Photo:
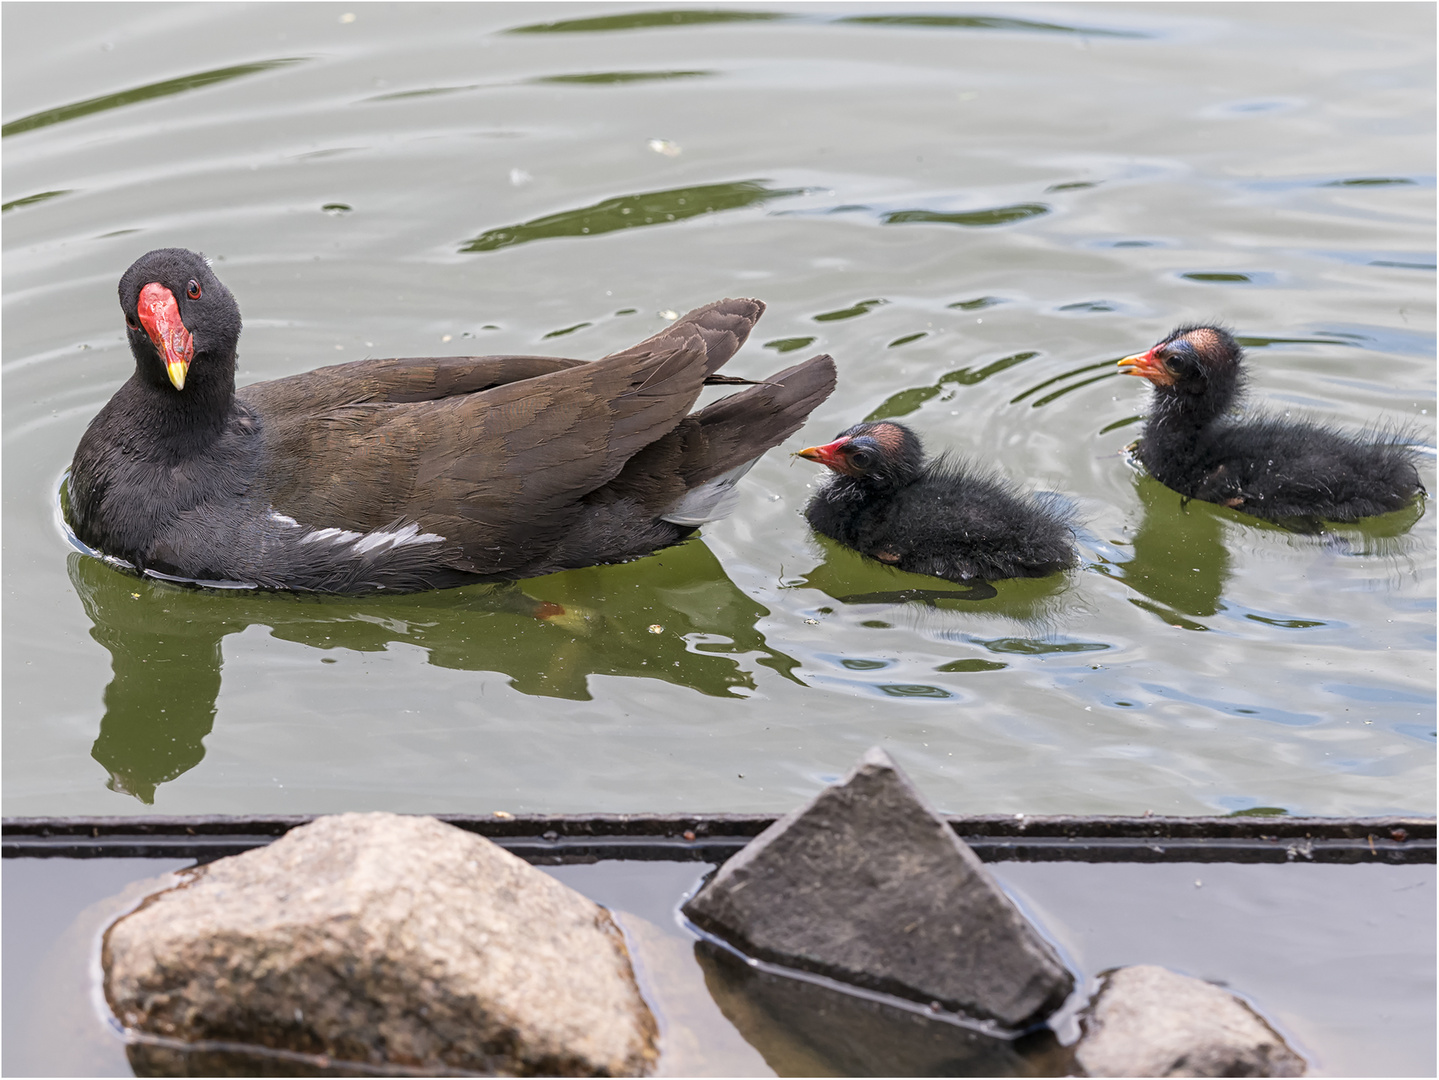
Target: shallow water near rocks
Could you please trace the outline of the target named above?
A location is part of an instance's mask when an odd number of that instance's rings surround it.
[[[1347,426],[1401,428],[1420,448],[1421,479],[1434,491],[1434,10],[1426,5],[753,5],[674,8],[615,5],[8,5],[4,11],[4,812],[8,815],[166,812],[788,810],[881,743],[940,807],[953,812],[1434,812],[1434,519],[1425,506],[1319,536],[1297,535],[1169,492],[1127,464],[1147,389],[1112,366],[1186,319],[1223,320],[1248,345],[1255,402]],[[821,350],[836,356],[840,388],[801,431],[748,474],[734,516],[652,559],[493,588],[361,600],[194,591],[129,576],[71,549],[56,519],[59,481],[89,420],[131,371],[114,284],[139,253],[172,244],[205,251],[242,306],[241,383],[367,356],[550,352],[593,359],[656,332],[668,317],[724,295],[760,296],[770,309],[728,372],[757,378]],[[949,594],[813,538],[799,513],[820,476],[788,455],[867,417],[903,418],[931,447],[984,461],[1030,488],[1063,493],[1079,514],[1081,567],[1063,576]]]
[[[1053,1020],[1061,1042],[1078,1037],[1076,1016],[1103,971],[1128,964],[1157,964],[1223,985],[1256,1008],[1308,1061],[1310,1076],[1427,1076],[1434,1072],[1434,867],[1422,865],[1087,864],[1002,862],[988,865],[1005,889],[1056,945],[1077,977],[1076,993]],[[541,867],[570,887],[611,909],[622,927],[647,1000],[657,1014],[662,1034],[659,1075],[873,1075],[836,1049],[821,1012],[795,1028],[765,1017],[739,980],[725,974],[678,916],[678,906],[711,867],[704,863],[603,860],[595,864]],[[113,919],[164,884],[154,877],[187,865],[182,860],[19,858],[6,861],[4,880],[4,1070],[7,1075],[131,1075],[122,1041],[96,995],[98,936]]]

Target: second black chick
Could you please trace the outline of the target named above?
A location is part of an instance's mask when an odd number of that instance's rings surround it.
[[[943,457],[927,462],[920,437],[902,424],[884,421],[854,425],[829,444],[802,449],[797,455],[824,465],[838,474],[811,499],[804,513],[815,530],[862,554],[899,569],[960,582],[1046,576],[1075,565],[1071,517],[1054,498],[1024,495],[1006,480]]]
[[[1138,457],[1155,479],[1185,496],[1223,505],[1267,520],[1324,520],[1348,522],[1401,509],[1423,490],[1414,462],[1414,452],[1395,436],[1353,435],[1319,424],[1258,414],[1240,418],[1229,415],[1243,393],[1242,349],[1228,332],[1216,326],[1188,325],[1179,327],[1146,352],[1121,359],[1118,366],[1154,385],[1153,404],[1139,444]]]

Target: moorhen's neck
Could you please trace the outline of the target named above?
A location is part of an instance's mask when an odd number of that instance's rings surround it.
[[[176,389],[164,375],[152,347],[142,332],[138,336],[132,331],[131,344],[136,360],[136,370],[126,388],[127,410],[130,419],[146,431],[171,457],[187,448],[208,445],[224,431],[239,407],[235,399],[234,375],[236,364],[234,352],[222,356],[210,351],[196,353],[190,369],[192,376],[182,389]]]
[[[236,348],[242,325],[238,306],[229,290],[217,279],[205,257],[183,248],[153,250],[136,261],[121,278],[118,293],[136,370],[117,405],[126,425],[144,432],[145,443],[161,458],[176,458],[208,446],[225,430],[237,409],[234,393]]]
[[[858,476],[839,474],[832,477],[828,485],[830,496],[841,499],[877,499],[888,498],[896,492],[914,482],[918,474],[907,475],[884,472]]]
[[[1148,425],[1174,430],[1203,428],[1230,411],[1241,397],[1241,389],[1238,380],[1221,378],[1213,381],[1201,393],[1179,388],[1154,387]]]

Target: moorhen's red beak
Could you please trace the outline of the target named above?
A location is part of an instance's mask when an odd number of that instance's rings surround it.
[[[1145,378],[1158,386],[1172,386],[1176,382],[1174,375],[1162,361],[1155,356],[1155,347],[1146,352],[1126,357],[1118,361],[1118,366],[1127,374]]]
[[[177,390],[183,390],[188,367],[193,357],[194,347],[192,336],[182,321],[174,295],[170,290],[161,284],[153,282],[144,286],[140,292],[137,315],[151,340],[163,357],[169,379]]]
[[[799,456],[826,466],[841,473],[845,471],[845,461],[838,453],[838,448],[850,441],[848,437],[843,437],[828,444],[806,448],[796,452],[795,456]]]

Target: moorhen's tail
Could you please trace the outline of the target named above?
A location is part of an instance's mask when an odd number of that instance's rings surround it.
[[[765,311],[765,304],[757,299],[743,298],[727,298],[705,305],[686,314],[650,338],[605,358],[663,352],[688,342],[692,333],[698,331],[706,352],[705,375],[712,375],[742,347],[754,325]]]
[[[711,404],[689,418],[698,426],[698,438],[691,439],[681,470],[686,493],[662,514],[663,521],[693,527],[726,515],[733,504],[733,488],[759,457],[800,428],[812,410],[828,397],[836,385],[836,368],[830,355],[819,355],[774,375],[765,382]]]
[[[836,370],[833,358],[823,353],[774,375],[763,383],[714,402],[694,415],[704,433],[709,448],[705,458],[686,469],[686,480],[691,485],[702,482],[757,457],[782,441],[801,427],[811,411],[831,394],[836,384]]]

